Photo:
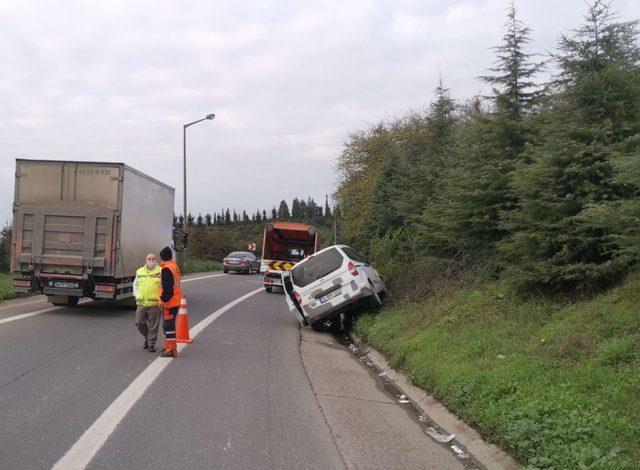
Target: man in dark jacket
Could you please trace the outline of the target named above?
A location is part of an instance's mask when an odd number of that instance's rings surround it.
[[[163,327],[165,338],[164,350],[159,354],[163,357],[177,357],[176,328],[176,317],[182,300],[181,283],[181,273],[179,268],[173,260],[173,255],[170,247],[166,247],[160,251],[160,257],[162,261],[159,265],[162,267],[161,274],[160,305],[163,312]]]

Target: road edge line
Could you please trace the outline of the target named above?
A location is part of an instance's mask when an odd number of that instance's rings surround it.
[[[172,358],[164,358],[158,357],[148,365],[102,413],[89,427],[65,454],[53,465],[52,470],[83,470],[92,460],[116,429],[119,424],[142,396],[147,389],[168,365],[172,362]],[[228,303],[214,312],[208,315],[190,330],[190,337],[194,338],[221,315],[245,300],[264,289],[260,288],[252,291]],[[184,349],[189,344],[179,344],[179,350]]]

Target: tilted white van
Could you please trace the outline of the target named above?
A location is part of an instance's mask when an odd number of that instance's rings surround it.
[[[321,330],[326,322],[330,322],[339,318],[341,313],[347,312],[361,303],[366,302],[379,306],[386,293],[386,287],[383,279],[373,267],[350,247],[343,245],[336,245],[321,250],[296,264],[291,271],[281,274],[285,291],[285,298],[290,309],[302,324],[308,324],[315,330]]]

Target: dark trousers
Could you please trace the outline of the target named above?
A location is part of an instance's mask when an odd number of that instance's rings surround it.
[[[169,309],[163,308],[163,329],[166,340],[175,340],[176,336],[176,317],[178,313],[179,307],[175,307]]]

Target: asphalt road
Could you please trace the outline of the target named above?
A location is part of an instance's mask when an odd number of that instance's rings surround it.
[[[0,468],[17,469],[63,468],[120,469],[182,468],[230,468],[319,469],[377,467],[363,459],[350,461],[349,424],[337,420],[346,413],[336,413],[336,428],[332,430],[332,409],[325,407],[313,388],[314,381],[331,384],[333,369],[323,369],[310,378],[300,350],[300,329],[279,295],[262,292],[259,276],[233,275],[210,276],[185,283],[192,332],[203,319],[213,320],[176,359],[162,359],[142,349],[142,339],[133,324],[134,311],[89,301],[76,308],[51,308],[42,300],[32,299],[0,304]],[[407,416],[400,412],[395,418],[401,430],[405,419],[423,455],[436,468],[457,468],[455,459],[414,430]],[[142,390],[140,398],[128,394],[139,378],[155,370],[159,371]],[[255,292],[215,318],[210,315],[242,296]],[[368,455],[366,440],[356,444],[359,454]],[[345,352],[343,360],[358,363]],[[370,445],[380,451],[380,444],[372,440]]]

